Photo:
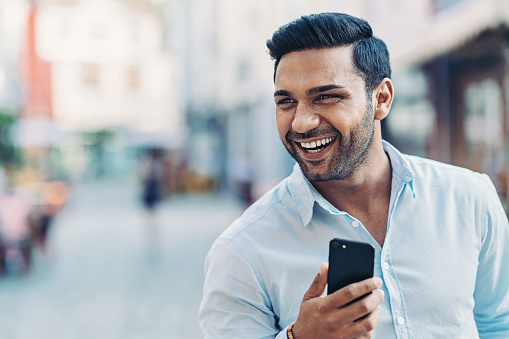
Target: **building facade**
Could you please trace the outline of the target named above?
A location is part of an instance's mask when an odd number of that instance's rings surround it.
[[[83,130],[122,126],[140,130],[155,131],[162,129],[179,129],[181,125],[181,114],[177,109],[176,98],[168,94],[173,92],[173,73],[171,56],[165,51],[164,28],[161,18],[144,1],[91,0],[57,1],[47,0],[38,2],[37,41],[38,51],[43,59],[51,63],[54,110],[54,116],[59,125],[69,129]]]
[[[169,0],[166,13],[170,21],[168,40],[170,48],[175,54],[180,66],[177,74],[182,110],[186,112],[186,126],[196,142],[188,152],[193,166],[212,175],[224,176],[229,159],[240,153],[251,155],[256,168],[254,181],[260,193],[290,172],[293,163],[281,145],[275,127],[275,110],[272,97],[272,79],[273,65],[266,52],[265,42],[278,27],[304,14],[326,11],[344,12],[367,19],[371,24],[375,34],[387,43],[391,56],[396,97],[391,114],[383,123],[383,137],[404,151],[488,173],[495,183],[503,199],[507,200],[508,127],[507,27],[509,6],[505,0],[376,0],[353,1],[301,0],[297,1]]]
[[[282,146],[275,126],[275,106],[273,100],[273,64],[266,50],[265,42],[278,27],[304,14],[329,10],[337,11],[341,10],[360,15],[365,11],[365,1],[298,0],[254,1],[214,0],[168,0],[166,10],[168,29],[168,44],[179,65],[177,75],[182,108],[186,113],[186,125],[192,142],[187,150],[191,168],[204,174],[218,177],[223,186],[228,185],[228,164],[237,156],[249,156],[253,164],[255,197],[260,195],[290,172],[294,163]]]
[[[422,1],[426,14],[405,29],[402,34],[390,36],[388,40],[392,49],[396,88],[402,88],[402,93],[397,94],[394,108],[388,119],[389,138],[403,150],[488,174],[495,184],[505,206],[509,206],[508,196],[509,160],[509,65],[508,61],[509,27],[509,2],[496,0],[465,0],[433,1]]]

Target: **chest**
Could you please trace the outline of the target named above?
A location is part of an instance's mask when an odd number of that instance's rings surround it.
[[[366,230],[375,240],[382,248],[386,237],[387,230],[388,214],[389,205],[387,204],[369,212],[357,211],[351,213],[351,215],[360,221]]]
[[[387,220],[386,218],[384,219],[380,219],[364,222],[363,223],[366,229],[379,245],[382,247],[384,243],[386,235],[387,229]]]
[[[430,226],[429,222],[409,219],[402,220],[397,216],[386,238],[384,248],[376,248],[374,275],[382,278],[384,282],[383,287],[386,297],[382,306],[383,317],[378,333],[393,333],[400,325],[394,320],[403,317],[408,331],[419,337],[440,337],[433,329],[435,324],[446,323],[452,328],[461,328],[469,318],[467,325],[472,325],[470,319],[474,303],[473,295],[475,288],[479,252],[480,248],[475,236],[465,229],[450,227]],[[278,279],[266,279],[266,286],[273,304],[273,309],[280,321],[282,328],[297,317],[302,297],[317,272],[320,262],[327,260],[326,245],[331,238],[337,237],[366,242],[368,235],[362,226],[354,227],[350,219],[341,222],[341,227],[331,227],[332,219],[319,227],[324,231],[321,236],[322,250],[307,251],[303,244],[296,244],[291,248],[301,248],[298,255],[281,255],[263,259],[277,266]],[[450,241],[458,238],[458,233],[462,234],[460,241]],[[401,231],[392,233],[397,229]]]

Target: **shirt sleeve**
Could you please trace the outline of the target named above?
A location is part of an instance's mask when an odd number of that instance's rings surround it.
[[[474,315],[481,338],[509,338],[509,226],[507,217],[494,187],[487,175],[481,176],[485,182],[485,193],[483,217],[484,227],[476,284],[474,295],[475,302]]]
[[[286,338],[286,332],[277,327],[277,319],[272,310],[271,303],[262,282],[259,278],[257,273],[248,260],[233,243],[225,239],[218,239],[211,248],[205,263],[205,277],[203,298],[199,313],[199,322],[205,337],[210,339],[221,338],[274,338],[281,339]]]

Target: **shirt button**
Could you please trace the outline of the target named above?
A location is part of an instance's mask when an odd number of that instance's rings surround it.
[[[355,228],[359,226],[360,226],[360,222],[356,220],[352,222],[352,226]]]
[[[386,262],[384,262],[382,266],[384,270],[385,268],[386,270],[389,269],[389,264]]]
[[[398,317],[398,318],[397,320],[399,325],[403,325],[405,322],[404,318],[402,317]]]

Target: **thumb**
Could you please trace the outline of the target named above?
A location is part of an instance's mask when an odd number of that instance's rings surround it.
[[[303,300],[307,300],[319,297],[323,295],[327,282],[328,264],[324,262],[321,265],[319,272],[315,277],[311,285],[305,294]]]

